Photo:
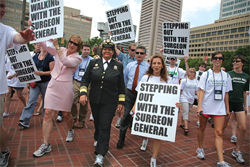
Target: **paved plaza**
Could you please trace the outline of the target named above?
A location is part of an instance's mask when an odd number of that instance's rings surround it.
[[[66,122],[57,123],[55,115],[54,120],[53,129],[50,141],[53,151],[40,158],[34,158],[32,153],[39,148],[43,140],[41,123],[43,119],[42,115],[31,117],[30,127],[28,129],[24,129],[18,126],[19,119],[23,108],[15,93],[12,99],[10,110],[10,116],[4,118],[4,126],[8,128],[8,146],[11,151],[10,163],[9,166],[20,166],[29,167],[33,166],[46,167],[51,167],[72,166],[76,167],[83,166],[93,166],[95,160],[94,147],[93,145],[94,123],[88,120],[90,114],[89,112],[86,121],[86,127],[82,129],[74,128],[74,138],[73,142],[66,142],[67,130]],[[217,159],[217,155],[214,143],[214,130],[208,122],[205,133],[204,148],[206,159],[202,160],[196,157],[196,150],[198,146],[197,135],[195,107],[193,107],[190,115],[189,132],[188,136],[185,136],[183,130],[179,127],[180,123],[180,118],[179,116],[177,129],[176,142],[164,142],[157,159],[157,164],[159,167],[172,166],[202,166],[216,166]],[[116,167],[123,166],[129,167],[136,166],[149,166],[151,155],[152,157],[152,148],[153,140],[149,139],[147,150],[144,152],[139,149],[142,142],[142,137],[131,135],[128,129],[124,149],[118,150],[116,146],[119,136],[119,129],[115,128],[115,124],[117,119],[117,114],[113,120],[112,126],[109,151],[105,157],[104,162],[104,166],[112,166]],[[231,127],[228,126],[224,135],[224,147],[225,153],[224,157],[226,162],[228,162],[233,166],[244,166],[237,163],[235,159],[232,157],[231,153],[235,145],[230,142],[231,132]],[[250,116],[247,116],[247,132],[241,149],[243,157],[245,160],[245,166],[250,166],[250,136],[249,132],[250,122]],[[24,90],[24,95],[28,100],[28,91],[26,87]],[[40,103],[38,103],[35,109],[37,109]]]

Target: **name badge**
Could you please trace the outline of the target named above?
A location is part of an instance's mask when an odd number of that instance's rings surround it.
[[[214,100],[217,100],[221,101],[222,99],[222,90],[214,90]]]
[[[85,74],[85,69],[81,68],[80,67],[78,75],[81,77]]]

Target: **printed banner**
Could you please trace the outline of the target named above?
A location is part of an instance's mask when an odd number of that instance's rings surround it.
[[[121,7],[107,11],[106,10],[106,15],[108,22],[109,32],[110,30],[112,34],[110,39],[115,43],[120,43],[135,40],[134,29],[131,15],[129,5],[126,5]]]
[[[16,50],[12,48],[7,50],[6,52],[13,67],[21,84],[25,84],[33,82],[40,81],[41,80],[40,76],[34,74],[34,71],[37,71],[37,69],[34,62],[27,45],[25,44],[20,47],[19,51],[16,51]]]
[[[164,22],[162,23],[163,35],[163,55],[166,55],[167,57],[171,56],[180,57],[188,56],[189,54],[189,43],[190,27],[190,23],[188,22]]]
[[[46,41],[52,38],[58,38],[63,37],[64,23],[64,11],[63,0],[30,0],[30,4],[29,8],[30,12],[29,17],[32,22],[31,29],[34,30],[35,38],[36,36],[36,41],[33,41],[29,43],[34,43]]]
[[[140,82],[136,103],[131,134],[157,139],[168,141],[175,142],[177,121],[178,119],[178,109],[175,104],[179,102],[180,90],[180,85],[172,84],[151,83],[145,82]]]

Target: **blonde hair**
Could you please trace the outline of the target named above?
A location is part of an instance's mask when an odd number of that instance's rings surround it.
[[[194,71],[195,72],[195,76],[196,76],[196,72],[195,68],[189,68],[189,71]],[[189,74],[190,74],[190,73],[189,72]],[[188,76],[189,78],[189,75]]]
[[[73,39],[78,41],[78,45],[79,45],[77,49],[77,52],[79,52],[82,47],[83,43],[83,41],[82,37],[76,34],[72,34],[74,35],[71,35],[68,41],[67,45],[68,47],[69,40]]]

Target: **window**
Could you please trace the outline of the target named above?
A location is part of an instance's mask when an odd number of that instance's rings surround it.
[[[218,31],[218,35],[222,35],[223,33],[223,31]]]
[[[216,43],[214,42],[211,44],[216,45]]]
[[[240,37],[244,37],[244,34],[240,34]]]
[[[215,48],[212,48],[212,51],[215,51]]]
[[[241,32],[245,31],[245,27],[240,27],[242,28],[238,28],[238,32]]]
[[[245,39],[244,42],[245,43],[249,43],[249,39]]]
[[[217,40],[220,40],[220,37],[217,37]]]
[[[224,30],[224,34],[226,34],[230,33],[230,30]]]
[[[225,39],[229,39],[229,35],[225,37],[227,38]]]
[[[230,45],[229,50],[232,50],[232,47]]]
[[[236,40],[235,39],[234,44],[238,44],[238,40]]]
[[[200,34],[196,34],[196,38],[199,38],[200,36]]]
[[[219,47],[216,47],[216,51],[219,51]]]
[[[204,43],[205,39],[205,38],[203,38],[202,40]]]
[[[210,41],[212,41],[212,38],[209,38]]]
[[[199,42],[201,42],[201,39],[199,39]]]
[[[225,41],[225,44],[228,44],[228,41]]]
[[[224,50],[228,50],[228,47],[224,47]]]
[[[208,38],[206,38],[206,41],[208,41]]]
[[[220,50],[223,50],[223,47],[220,47]]]
[[[221,36],[221,39],[225,39],[225,37],[223,36]]]
[[[212,31],[212,36],[213,36],[217,35],[217,31],[213,32]]]
[[[202,32],[201,37],[205,37],[205,33],[203,33]]]
[[[236,50],[237,48],[237,46],[234,46],[233,49]]]
[[[237,32],[237,28],[233,28],[235,29],[231,29],[231,33],[233,33]]]
[[[224,42],[220,42],[220,45],[224,45]]]
[[[233,41],[229,41],[229,44],[233,44]]]
[[[195,38],[195,35],[192,35],[191,38]]]
[[[206,32],[206,36],[211,36],[211,32],[208,32],[207,34]]]
[[[230,35],[230,38],[234,38],[234,35]]]
[[[220,42],[216,42],[216,45],[220,45]]]
[[[243,43],[243,40],[239,40],[239,43]]]
[[[213,40],[216,40],[216,37],[214,37]]]

